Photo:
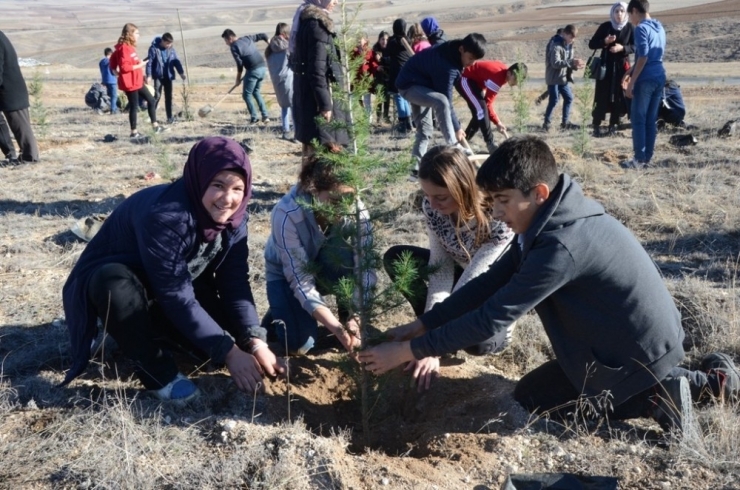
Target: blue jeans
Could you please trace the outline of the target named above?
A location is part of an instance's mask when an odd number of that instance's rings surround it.
[[[291,124],[292,120],[291,107],[282,107],[281,110],[281,115],[282,129],[285,134],[291,130]]]
[[[257,103],[263,119],[268,117],[266,106],[260,92],[260,88],[265,76],[267,70],[266,66],[261,66],[248,71],[243,80],[243,92],[242,96],[245,101],[252,120],[250,121],[255,122],[259,120],[252,98],[252,96]]]
[[[634,157],[637,161],[647,163],[652,159],[657,133],[657,120],[660,103],[665,82],[665,77],[642,81],[638,80],[634,86],[631,108],[632,135],[633,143]]]
[[[409,102],[405,99],[398,93],[394,93],[393,96],[394,96],[397,109],[398,117],[401,118],[407,118],[411,116],[411,108]]]
[[[110,99],[110,108],[112,114],[118,113],[117,101],[118,99],[117,83],[112,83],[110,84],[105,84],[107,91],[107,93]]]
[[[549,100],[545,114],[545,119],[544,123],[546,126],[550,126],[552,118],[552,114],[559,100],[559,96],[562,95],[563,101],[563,108],[562,123],[565,124],[569,122],[570,109],[574,98],[571,87],[567,83],[563,85],[548,85]]]
[[[287,280],[281,279],[267,282],[267,295],[270,312],[274,321],[281,320],[285,323],[285,330],[279,323],[275,325],[275,332],[281,346],[285,345],[286,334],[288,351],[293,354],[304,355],[314,346],[318,337],[318,322],[301,305]],[[314,263],[318,271],[314,274],[317,290],[322,294],[330,294],[333,287],[341,278],[351,275],[354,265],[354,258],[351,248],[340,236],[331,236],[323,245]],[[345,309],[339,307],[339,320],[344,323],[349,316]]]

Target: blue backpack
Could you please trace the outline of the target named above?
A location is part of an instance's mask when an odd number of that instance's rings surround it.
[[[682,123],[686,113],[686,110],[679,85],[674,80],[667,80],[664,85],[664,89],[658,116],[658,118],[663,120],[665,123],[677,126]]]

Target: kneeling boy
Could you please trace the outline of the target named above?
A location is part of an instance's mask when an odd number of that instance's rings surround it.
[[[557,358],[527,373],[516,385],[514,398],[529,411],[563,417],[573,411],[576,400],[609,395],[611,404],[595,404],[613,420],[648,416],[658,421],[665,430],[690,425],[691,399],[698,400],[708,395],[737,397],[740,380],[730,356],[717,353],[705,357],[700,372],[677,367],[684,357],[681,317],[654,263],[632,233],[594,201],[585,197],[579,185],[566,174],[559,174],[554,157],[546,143],[534,136],[508,139],[482,166],[477,176],[477,184],[494,199],[494,216],[508,225],[517,235],[508,250],[485,272],[413,322],[389,331],[395,340],[360,353],[367,370],[380,374],[406,361],[450,353],[488,339],[534,308],[541,320]]]

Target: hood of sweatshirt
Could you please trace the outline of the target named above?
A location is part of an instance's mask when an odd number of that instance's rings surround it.
[[[151,46],[156,48],[160,48],[161,38],[161,37],[157,36],[159,37],[155,37],[151,44]]]
[[[527,251],[537,236],[544,232],[559,229],[581,219],[606,214],[603,206],[597,202],[584,196],[581,187],[567,174],[561,174],[558,183],[552,191],[545,205],[538,211],[529,228],[524,235],[523,252]]]
[[[394,21],[393,26],[393,35],[396,36],[402,37],[406,35],[406,22],[402,19],[399,18]]]
[[[652,31],[657,33],[658,32],[662,29],[662,25],[658,20],[650,18],[651,19],[646,19],[641,22],[640,21],[640,26],[642,26]]]
[[[432,33],[437,31],[440,29],[439,25],[437,21],[434,17],[427,17],[422,20],[420,24],[426,36],[428,36]]]

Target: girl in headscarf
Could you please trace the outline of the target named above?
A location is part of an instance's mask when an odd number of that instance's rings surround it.
[[[71,342],[73,365],[65,378],[64,385],[84,371],[92,354],[91,345],[97,334],[99,320],[127,357],[134,362],[137,376],[147,390],[160,399],[183,403],[198,394],[194,383],[180,373],[167,347],[194,347],[199,358],[226,365],[237,386],[244,391],[255,391],[264,373],[272,375],[284,369],[265,342],[266,331],[260,327],[248,279],[247,205],[251,192],[252,171],[249,159],[239,144],[225,137],[209,137],[195,144],[190,152],[182,178],[171,184],[158,185],[136,192],[114,210],[80,256],[63,289],[63,301]]]
[[[612,134],[617,130],[622,116],[628,114],[629,104],[626,103],[621,85],[622,78],[629,67],[629,55],[634,52],[634,44],[633,27],[628,21],[627,6],[626,2],[617,2],[610,9],[610,20],[601,24],[589,42],[589,48],[593,50],[601,50],[601,59],[606,68],[605,78],[596,81],[594,100],[594,107],[592,112],[593,122],[593,133],[596,138],[603,135],[600,126],[608,112],[610,115],[608,132]]]
[[[333,152],[338,152],[350,142],[346,129],[331,127],[326,123],[334,121],[346,124],[348,118],[346,113],[332,97],[332,82],[343,87],[342,72],[339,51],[334,43],[336,35],[330,14],[338,0],[307,0],[297,10],[293,21],[289,47],[291,54],[290,62],[294,73],[293,98],[292,106],[296,139],[302,143],[304,162],[315,152],[313,145],[316,140]],[[324,120],[321,124],[317,122],[317,118]]]

